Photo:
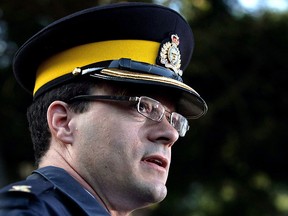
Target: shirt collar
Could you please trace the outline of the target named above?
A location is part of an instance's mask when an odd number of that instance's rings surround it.
[[[108,216],[110,215],[104,207],[98,203],[96,199],[89,193],[70,175],[63,169],[58,167],[48,166],[49,167],[44,167],[36,170],[32,173],[37,173],[42,176],[49,181],[68,197],[76,203],[89,215],[99,215]]]

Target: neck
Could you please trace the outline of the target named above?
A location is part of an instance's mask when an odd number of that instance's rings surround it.
[[[63,169],[68,173],[92,196],[112,215],[110,216],[125,216],[129,215],[129,213],[131,212],[114,210],[115,209],[111,206],[107,205],[108,202],[105,202],[97,192],[97,191],[93,189],[93,188],[78,172],[66,159],[62,154],[57,151],[50,149],[41,160],[39,164],[39,168],[45,167],[48,166],[53,166],[58,167]]]

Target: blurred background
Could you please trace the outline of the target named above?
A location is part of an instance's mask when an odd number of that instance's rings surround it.
[[[204,118],[191,122],[191,128],[187,136],[181,139],[173,148],[173,157],[168,186],[168,196],[164,201],[145,210],[137,211],[132,215],[159,216],[281,216],[288,215],[288,145],[287,141],[288,81],[288,0],[156,0],[151,2],[168,6],[178,11],[187,19],[193,30],[196,44],[191,63],[184,74],[184,80],[196,89],[207,102],[209,107],[209,112]],[[33,162],[33,149],[30,139],[25,115],[27,106],[31,103],[32,97],[18,86],[13,77],[11,65],[14,53],[29,37],[54,20],[84,8],[97,5],[113,3],[121,1],[97,0],[1,0],[0,5],[0,155],[0,187],[26,177],[34,167]],[[91,28],[97,28],[97,23],[91,23]]]

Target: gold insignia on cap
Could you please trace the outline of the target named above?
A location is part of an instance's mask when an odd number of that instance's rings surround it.
[[[26,192],[30,193],[32,191],[30,189],[33,187],[26,185],[15,185],[10,189],[8,190],[11,191],[15,191]]]
[[[179,38],[177,34],[172,34],[171,37],[171,42],[167,42],[162,45],[160,53],[160,60],[161,64],[165,65],[166,68],[170,68],[171,69],[177,74],[181,77],[183,73],[181,69],[180,70],[181,64],[181,56],[180,51],[178,47],[179,43],[180,43]]]

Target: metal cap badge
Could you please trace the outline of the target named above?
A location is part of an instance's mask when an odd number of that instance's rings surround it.
[[[169,41],[161,45],[160,56],[160,63],[164,65],[167,68],[169,68],[173,70],[177,75],[182,76],[183,72],[180,68],[181,66],[181,56],[180,51],[178,47],[179,43],[180,43],[179,38],[177,34],[172,34],[171,37],[171,42]]]

